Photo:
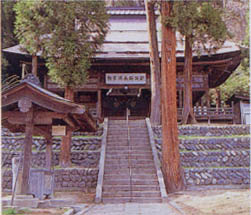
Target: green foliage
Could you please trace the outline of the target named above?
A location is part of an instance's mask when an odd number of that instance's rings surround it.
[[[15,1],[2,1],[2,9],[1,7],[2,13],[2,18],[1,16],[2,22],[2,27],[1,25],[2,33],[2,48],[6,48],[11,46],[17,44],[17,39],[16,39],[13,31],[14,31],[15,13],[13,9],[13,7],[15,3]]]
[[[171,17],[167,17],[165,20],[165,25],[170,25],[180,32],[184,36],[190,38],[190,44],[194,46],[199,55],[202,49],[211,53],[211,51],[214,51],[221,47],[224,42],[230,35],[223,20],[222,21],[221,13],[222,11],[220,9],[214,8],[211,2],[205,2],[189,1],[191,2],[183,1],[179,1],[174,3]]]
[[[242,50],[242,60],[241,64],[235,72],[228,78],[226,82],[219,87],[221,93],[222,101],[226,101],[234,95],[234,94],[246,96],[249,96],[250,92],[250,70],[249,72],[250,66],[250,61],[249,50],[250,44],[249,23],[249,11],[247,11],[246,17],[247,19],[246,36],[242,42],[242,43],[244,47]]]
[[[12,0],[14,1],[2,1],[2,6],[1,10],[2,14],[1,19],[2,23],[1,28],[2,44],[2,48],[6,48],[17,44],[18,43],[16,37],[15,39],[14,31],[15,13],[13,9],[14,5],[15,5],[16,1]],[[9,76],[8,71],[9,67],[11,66],[6,58],[5,57],[3,52],[2,54],[2,79],[4,79]]]
[[[41,51],[43,46],[42,41],[43,43],[42,35],[48,33],[48,30],[43,21],[48,14],[47,12],[46,14],[46,4],[45,2],[41,0],[35,1],[28,1],[23,0],[19,1],[15,4],[14,9],[16,13],[15,30],[16,37],[18,38],[19,42],[31,55],[35,55],[40,51]]]
[[[42,51],[43,56],[46,60],[46,65],[49,70],[49,74],[52,80],[63,87],[76,87],[85,82],[88,76],[88,70],[91,64],[91,58],[97,50],[101,47],[108,29],[108,16],[106,12],[104,1],[30,1],[20,0],[15,7],[17,13],[16,30],[17,35],[20,41],[31,54],[35,54],[39,51]]]
[[[242,60],[241,65],[243,70],[248,71],[250,67],[250,55],[249,57],[250,53],[249,51],[250,45],[250,31],[249,26],[250,22],[249,17],[249,9],[246,14],[247,25],[246,30],[246,36],[243,41],[242,43],[244,47],[242,49]]]
[[[3,214],[4,215],[23,215],[28,214],[26,213],[30,211],[27,209],[17,210],[14,208],[7,208],[2,210]]]
[[[250,88],[250,76],[248,71],[242,70],[242,67],[239,67],[227,80],[226,82],[219,87],[221,93],[221,97],[223,101],[227,101],[230,98],[235,94],[238,94],[244,96],[249,96]]]
[[[16,210],[13,208],[8,208],[3,210],[3,215],[10,215],[17,214]]]

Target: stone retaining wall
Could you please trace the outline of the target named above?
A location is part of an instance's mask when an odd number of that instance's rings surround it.
[[[186,168],[189,167],[222,167],[220,168],[227,167],[249,167],[250,161],[250,153],[247,149],[247,151],[224,151],[212,152],[208,151],[192,152],[181,152],[181,160],[182,166]]]
[[[221,126],[207,125],[209,126],[201,125],[181,125],[183,126],[179,126],[178,125],[179,135],[194,136],[219,136],[238,135],[246,135],[250,134],[250,125],[229,125]],[[155,134],[158,138],[161,138],[161,128],[160,126],[158,127],[154,127],[153,130]]]
[[[103,133],[103,128],[101,124],[100,126],[96,132],[73,132],[73,136],[101,136]],[[6,136],[11,137],[20,136],[24,135],[24,133],[18,132],[14,133],[10,132],[7,128],[2,128],[1,132],[2,136]]]
[[[205,137],[201,138],[195,137],[180,138],[180,148],[181,162],[185,175],[185,183],[190,186],[209,185],[239,185],[244,187],[248,187],[250,183],[250,137],[235,137],[232,135],[240,135],[249,134],[249,126],[215,126],[203,127],[201,128],[197,126],[183,126],[178,128],[181,135],[195,136],[196,135]],[[154,129],[155,141],[156,147],[158,151],[160,159],[161,161],[161,149],[162,141],[160,133],[161,129],[160,127]],[[225,135],[231,137],[211,137],[214,136],[222,136]],[[191,127],[191,130],[187,129]]]
[[[72,151],[71,154],[71,160],[73,165],[76,165],[80,167],[91,168],[96,168],[98,165],[100,157],[100,151],[88,151],[84,152],[80,151]],[[45,152],[33,152],[32,157],[32,167],[35,168],[45,168],[46,163],[45,162]],[[13,156],[19,157],[19,154],[15,153],[11,153],[5,152],[2,156],[2,160],[3,166],[7,168],[11,168],[11,164]],[[54,152],[53,157],[53,166],[58,166],[59,164],[59,152]]]
[[[248,187],[250,183],[250,173],[249,168],[228,168],[224,169],[218,168],[195,168],[193,169],[185,169],[185,179],[186,185],[243,185],[244,187]]]
[[[81,191],[87,191],[89,192],[95,190],[97,183],[98,173],[98,169],[96,168],[71,168],[69,169],[56,169],[55,172],[54,185],[55,191],[65,191],[69,190],[74,191],[74,190]],[[10,170],[5,170],[2,179],[3,179],[2,184],[3,191],[11,191],[12,187],[12,171]]]
[[[81,189],[86,190],[94,189],[96,187],[98,174],[98,166],[100,157],[101,141],[101,137],[72,137],[71,158],[72,164],[77,167],[74,169],[55,169],[55,189],[60,191],[63,190],[77,190]],[[21,149],[24,143],[24,136],[10,135],[8,136],[2,136],[2,165],[5,168],[11,169],[11,164],[13,156],[20,156]],[[46,146],[44,138],[34,137],[33,139],[33,143],[32,168],[45,168],[45,150]],[[53,138],[53,166],[59,166],[59,160],[60,146],[61,138]],[[12,182],[12,174],[11,170],[6,170],[2,178],[2,190],[5,191],[11,190]]]
[[[99,150],[101,147],[101,137],[73,137],[72,140],[72,144],[71,149],[74,150],[82,150],[80,151],[87,150]],[[2,136],[2,150],[15,151],[21,150],[24,142],[24,137],[21,136],[17,137],[10,137]],[[38,151],[45,150],[46,146],[44,138],[37,137],[33,137],[33,149]],[[60,150],[60,148],[61,138],[53,138],[53,150]]]
[[[250,137],[243,137],[225,138],[221,138],[217,137],[219,138],[204,138],[184,139],[180,139],[180,144],[179,146],[181,151],[185,150],[188,151],[193,151],[214,150],[249,150],[250,148]],[[160,139],[155,139],[156,146],[159,151],[161,148],[162,140]]]

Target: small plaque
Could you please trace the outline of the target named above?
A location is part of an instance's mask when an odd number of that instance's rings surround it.
[[[52,135],[55,136],[65,136],[66,134],[66,126],[52,126]]]

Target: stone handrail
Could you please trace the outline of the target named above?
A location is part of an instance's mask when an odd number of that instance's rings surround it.
[[[105,160],[106,148],[107,139],[108,125],[108,120],[106,117],[104,120],[104,130],[102,139],[101,152],[99,164],[99,171],[97,185],[96,190],[96,194],[95,201],[96,203],[100,203],[102,199],[102,189],[103,185],[104,169]]]
[[[167,199],[167,194],[165,185],[163,175],[161,170],[161,166],[160,161],[158,155],[158,154],[154,141],[153,131],[152,130],[150,120],[149,118],[146,118],[146,123],[148,131],[150,143],[151,145],[152,151],[155,167],[156,167],[157,175],[159,183],[160,189],[162,200],[162,201],[166,201]]]

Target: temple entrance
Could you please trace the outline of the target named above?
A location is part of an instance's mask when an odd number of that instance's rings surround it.
[[[132,119],[135,119],[149,117],[150,109],[151,94],[149,90],[143,90],[133,89],[129,89],[126,91],[123,89],[114,89],[116,90],[109,89],[111,90],[106,90],[102,91],[102,115],[105,117],[116,118],[120,119],[125,119],[126,115],[126,109],[128,108],[130,111],[130,116],[128,116]]]

